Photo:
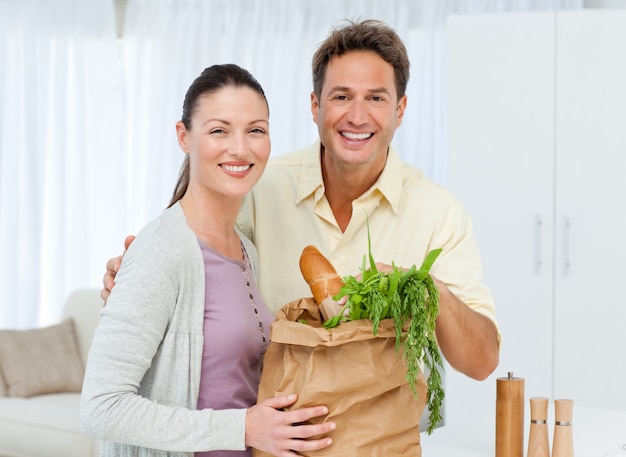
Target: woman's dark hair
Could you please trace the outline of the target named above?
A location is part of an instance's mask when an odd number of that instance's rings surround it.
[[[370,19],[359,22],[347,21],[346,25],[332,30],[328,37],[322,42],[313,56],[312,63],[313,90],[318,99],[320,99],[325,77],[326,70],[330,61],[333,56],[340,56],[353,51],[373,51],[394,68],[395,82],[398,99],[402,97],[405,93],[409,78],[409,72],[410,64],[407,51],[401,39],[395,30],[381,21]]]
[[[234,64],[222,64],[208,67],[196,78],[188,89],[184,100],[181,120],[187,130],[191,130],[191,120],[193,116],[198,108],[199,100],[202,95],[215,93],[224,88],[229,87],[247,87],[261,95],[267,104],[267,100],[263,88],[250,72]],[[172,197],[168,205],[169,208],[182,198],[188,188],[190,177],[190,171],[189,156],[187,155],[184,160],[180,172]]]

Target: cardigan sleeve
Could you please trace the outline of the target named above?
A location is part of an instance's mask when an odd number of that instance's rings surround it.
[[[202,325],[204,297],[204,264],[198,264],[195,249],[200,253],[195,236],[179,241],[178,236],[164,236],[162,228],[158,227],[154,232],[140,233],[125,256],[110,297],[103,311],[89,354],[81,400],[81,425],[84,432],[102,440],[168,451],[189,452],[221,449],[230,450],[245,450],[245,409],[219,410],[196,410],[203,343]],[[200,312],[191,302],[202,299]]]

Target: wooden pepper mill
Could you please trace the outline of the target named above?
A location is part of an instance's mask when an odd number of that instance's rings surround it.
[[[573,457],[574,453],[572,427],[573,407],[573,400],[569,399],[555,399],[555,419],[552,457]]]
[[[496,457],[523,457],[524,445],[524,379],[514,377],[512,372],[509,372],[507,378],[497,378],[496,421]]]
[[[540,397],[532,397],[530,400],[530,427],[529,436],[527,457],[550,457],[550,453],[548,433],[547,417],[548,411],[548,398]]]

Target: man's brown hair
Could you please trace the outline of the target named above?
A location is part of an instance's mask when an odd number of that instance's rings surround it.
[[[333,56],[339,56],[354,51],[370,51],[374,52],[387,62],[393,66],[394,70],[396,88],[398,99],[404,96],[409,78],[409,70],[410,64],[406,48],[395,30],[381,21],[371,19],[358,22],[348,20],[346,25],[333,29],[329,35],[319,46],[313,57],[312,64],[313,90],[318,99],[320,98],[326,72],[329,62]]]

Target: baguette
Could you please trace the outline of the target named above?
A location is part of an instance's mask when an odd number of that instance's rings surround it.
[[[314,246],[306,246],[303,251],[300,258],[300,267],[303,277],[309,285],[314,298],[317,304],[321,305],[324,300],[330,297],[331,298],[338,294],[344,285],[344,281],[327,258]]]

